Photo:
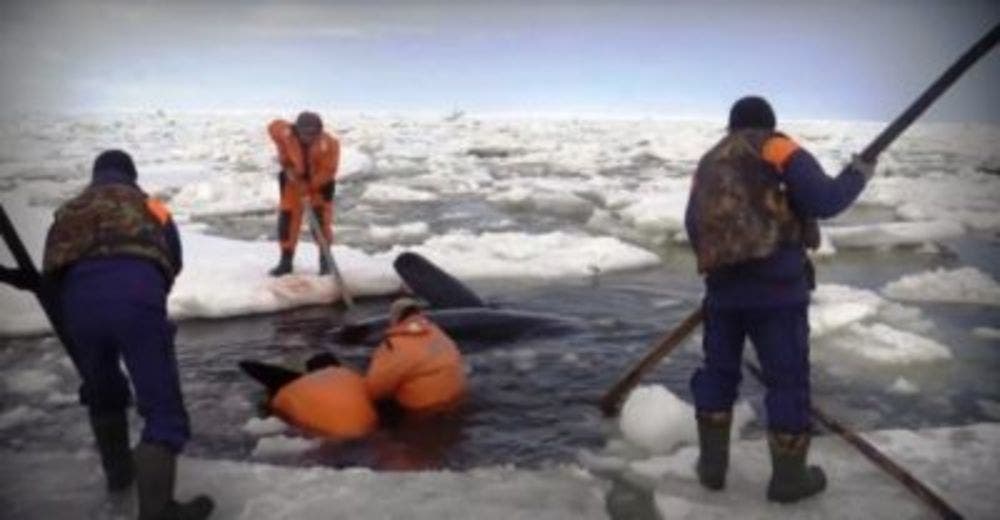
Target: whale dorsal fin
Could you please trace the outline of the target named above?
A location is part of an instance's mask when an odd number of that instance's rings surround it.
[[[398,256],[394,262],[394,266],[397,272],[406,284],[416,295],[424,300],[434,309],[485,307],[484,301],[474,292],[458,280],[419,254],[411,252],[404,252]]]

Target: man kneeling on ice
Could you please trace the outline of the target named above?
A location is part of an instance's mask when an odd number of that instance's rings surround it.
[[[422,314],[420,304],[410,298],[403,298],[393,303],[390,309],[391,320],[385,338],[374,352],[365,378],[341,364],[332,354],[322,353],[307,361],[305,374],[280,367],[252,361],[241,361],[240,366],[247,374],[267,386],[269,394],[268,406],[276,415],[308,432],[337,440],[348,440],[364,437],[376,429],[378,416],[373,402],[391,401],[404,411],[416,415],[424,416],[450,411],[460,404],[466,394],[466,382],[462,358],[455,343],[439,328]]]

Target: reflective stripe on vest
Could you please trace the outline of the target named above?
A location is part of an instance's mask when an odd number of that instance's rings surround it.
[[[783,173],[788,163],[792,156],[799,148],[798,144],[783,135],[774,135],[766,140],[763,146],[761,155],[763,159],[774,167],[779,173]]]

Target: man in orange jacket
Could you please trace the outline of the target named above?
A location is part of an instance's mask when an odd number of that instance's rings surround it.
[[[374,352],[365,377],[368,392],[373,402],[392,398],[403,410],[420,414],[430,414],[448,411],[456,407],[466,395],[466,378],[462,357],[456,345],[450,337],[422,314],[420,305],[414,299],[402,298],[392,304],[390,309],[391,321],[384,339]]]
[[[340,146],[337,139],[323,130],[322,119],[315,113],[306,111],[299,114],[294,124],[284,120],[274,120],[268,126],[268,133],[276,147],[282,170],[279,176],[280,198],[278,227],[281,255],[279,264],[269,272],[273,276],[281,276],[292,272],[294,255],[303,216],[303,199],[308,198],[309,205],[322,229],[315,231],[322,233],[328,245],[333,241],[332,224],[335,180],[339,162]],[[319,257],[320,274],[329,274],[330,267],[321,253]]]
[[[305,374],[278,366],[247,360],[238,363],[244,372],[268,388],[268,409],[286,421],[309,432],[335,440],[360,439],[375,430],[379,417],[375,404],[391,404],[383,410],[390,415],[394,404],[412,416],[425,416],[453,410],[464,399],[466,392],[466,378],[461,355],[455,343],[439,328],[422,314],[420,305],[413,299],[401,298],[390,307],[391,321],[384,340],[374,352],[365,378],[344,366],[330,353],[319,354],[307,361]]]

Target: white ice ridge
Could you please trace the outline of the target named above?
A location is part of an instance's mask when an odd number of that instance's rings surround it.
[[[951,350],[926,335],[932,324],[922,317],[920,310],[888,301],[872,291],[837,284],[820,284],[814,292],[809,310],[810,336],[815,341],[814,349],[834,348],[858,358],[883,364],[907,364],[917,362],[930,362],[951,359]]]
[[[393,257],[405,249],[418,252],[460,279],[521,278],[538,279],[587,276],[602,272],[656,265],[660,260],[654,253],[625,243],[613,237],[596,237],[573,233],[558,231],[534,235],[517,232],[488,232],[477,234],[466,232],[457,232],[432,237],[422,244],[411,248],[394,248],[391,252]]]
[[[773,504],[764,499],[771,468],[765,439],[736,440],[731,444],[730,465],[724,492],[709,492],[699,484],[693,468],[699,452],[696,444],[684,446],[667,455],[622,449],[612,441],[602,453],[581,455],[581,463],[596,474],[622,480],[635,488],[653,493],[656,507],[662,518],[707,519],[745,518],[750,519],[791,518],[799,519],[882,518],[932,518],[936,515],[898,482],[872,463],[849,444],[832,434],[813,437],[809,458],[810,463],[822,466],[828,477],[828,488],[820,495],[792,505]],[[863,433],[865,438],[935,491],[967,518],[994,518],[996,509],[996,482],[1000,475],[1000,423],[983,423],[966,426],[910,430],[887,430]]]
[[[434,237],[413,248],[396,247],[390,252],[371,255],[344,245],[335,245],[333,251],[348,288],[355,296],[390,294],[399,289],[401,282],[391,265],[397,254],[408,249],[422,253],[463,280],[514,277],[531,279],[588,276],[601,272],[656,264],[659,260],[654,254],[611,237],[593,237],[576,233],[555,232],[541,235],[511,232],[507,233],[457,233]],[[296,260],[296,274],[275,279],[266,275],[277,259],[278,247],[274,242],[251,242],[206,235],[198,225],[180,225],[186,266],[176,281],[168,302],[169,311],[172,318],[219,317],[274,311],[304,305],[336,301],[340,297],[330,277],[316,277],[315,248],[310,244],[301,244]],[[0,335],[20,335],[46,331],[50,328],[32,295],[0,284]],[[52,216],[37,215],[42,226],[19,226],[36,260],[41,256],[42,242],[37,233],[43,234]],[[9,266],[12,261],[0,255],[0,261]]]
[[[870,325],[855,323],[848,327],[846,333],[829,339],[829,345],[867,360],[882,364],[905,364],[917,362],[929,362],[952,359],[951,350],[944,345],[924,336],[901,330],[883,323],[877,323]]]
[[[421,190],[385,183],[370,183],[366,185],[365,190],[360,199],[371,202],[396,202],[425,201],[434,200],[439,198],[436,194]]]
[[[823,227],[822,232],[836,248],[888,248],[896,246],[915,246],[963,235],[965,231],[963,225],[957,222],[948,220],[937,220],[924,222],[897,222]]]
[[[907,301],[920,301],[966,303],[996,306],[1000,306],[1000,284],[989,275],[973,267],[964,267],[951,270],[940,268],[927,272],[908,275],[889,283],[881,290],[889,298]]]
[[[284,467],[267,464],[180,458],[177,497],[189,497],[198,492],[212,495],[217,507],[211,518],[239,520],[324,520],[332,518],[439,519],[444,518],[498,520],[525,519],[550,520],[607,519],[603,497],[608,484],[576,466],[562,466],[533,471],[504,467],[474,469],[469,471],[375,472],[365,469],[348,469]],[[96,456],[89,454],[3,452],[0,473],[0,503],[5,504],[4,519],[13,520],[49,518],[135,518],[134,503],[109,503]]]

